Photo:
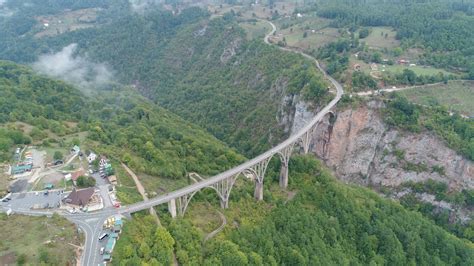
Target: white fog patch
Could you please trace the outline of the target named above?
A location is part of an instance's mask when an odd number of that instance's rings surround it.
[[[85,58],[74,54],[78,44],[73,43],[65,47],[59,52],[52,54],[45,54],[40,56],[38,61],[33,64],[33,68],[37,71],[46,75],[63,80],[83,88],[91,88],[100,87],[110,82],[112,78],[112,74],[108,67],[103,64],[90,62]]]

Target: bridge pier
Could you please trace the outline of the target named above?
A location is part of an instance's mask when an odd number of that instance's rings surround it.
[[[264,181],[260,182],[257,180],[256,179],[255,185],[255,189],[254,196],[256,200],[261,201],[263,200],[263,182]]]
[[[226,209],[228,208],[228,204],[229,200],[227,199],[223,200],[225,199],[221,199],[220,202],[220,203],[222,209]]]
[[[279,184],[281,188],[287,188],[288,184],[288,163],[286,162],[282,162],[281,165],[280,175]]]
[[[294,145],[294,143],[293,143],[279,152],[279,153],[281,164],[280,176],[279,181],[280,187],[285,189],[288,185],[288,173],[289,161],[293,151]]]
[[[173,219],[174,218],[177,216],[176,201],[175,199],[171,199],[168,203],[168,209]]]

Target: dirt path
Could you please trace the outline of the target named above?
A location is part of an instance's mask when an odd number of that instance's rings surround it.
[[[146,195],[145,190],[143,186],[135,173],[123,163],[121,163],[122,166],[133,179],[136,185],[136,187],[138,191],[142,196],[143,200],[147,202],[148,198]],[[156,221],[159,226],[161,226],[161,224],[158,216],[154,208],[152,206],[150,209],[150,214],[156,218]]]
[[[225,226],[227,223],[226,217],[219,211],[217,211],[220,217],[221,217],[222,223],[218,228],[211,232],[205,237],[204,242],[205,242],[213,237],[221,231],[222,231]]]

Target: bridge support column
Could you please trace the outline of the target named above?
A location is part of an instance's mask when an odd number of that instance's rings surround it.
[[[257,180],[256,182],[254,195],[255,199],[259,201],[263,200],[263,182],[264,181],[260,182]]]
[[[288,169],[289,161],[293,151],[294,145],[295,144],[290,144],[290,145],[279,152],[280,157],[281,161],[281,166],[279,183],[281,188],[287,188],[288,184]]]
[[[281,165],[280,176],[279,183],[281,188],[287,188],[288,184],[288,163],[283,163],[283,161]]]
[[[174,218],[177,216],[176,202],[175,199],[171,199],[168,203],[168,209],[173,219]]]

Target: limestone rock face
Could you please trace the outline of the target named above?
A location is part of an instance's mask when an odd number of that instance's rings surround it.
[[[381,119],[380,112],[381,103],[374,101],[354,109],[338,110],[336,121],[331,126],[327,120],[319,126],[313,136],[313,144],[310,150],[319,157],[323,159],[328,166],[333,169],[337,177],[346,182],[368,185],[396,187],[407,181],[419,182],[432,179],[447,183],[450,189],[455,190],[466,188],[474,189],[474,166],[472,162],[459,155],[453,150],[447,147],[442,140],[430,132],[412,133],[388,128]],[[293,128],[295,128],[296,114]]]

